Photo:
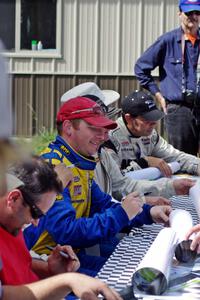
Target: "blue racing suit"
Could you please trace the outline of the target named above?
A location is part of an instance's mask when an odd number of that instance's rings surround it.
[[[82,156],[63,140],[61,136],[57,136],[55,141],[49,144],[48,148],[43,152],[42,157],[46,160],[55,165],[62,162],[68,165],[73,164],[76,166],[72,169],[73,175],[73,181],[68,188],[64,189],[63,194],[58,196],[54,204],[45,216],[41,218],[38,227],[30,226],[24,230],[25,240],[29,249],[31,248],[39,254],[45,253],[49,253],[45,246],[48,245],[54,246],[59,243],[60,245],[68,244],[77,249],[82,249],[97,244],[106,239],[113,237],[126,226],[140,226],[144,224],[150,224],[153,222],[150,214],[150,206],[145,204],[143,207],[143,211],[132,220],[130,222],[128,217],[121,204],[112,202],[111,196],[101,191],[99,187],[93,179],[96,163],[93,158],[87,158]]]

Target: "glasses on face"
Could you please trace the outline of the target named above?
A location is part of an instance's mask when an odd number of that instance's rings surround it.
[[[197,14],[195,15],[200,16],[200,11],[197,11],[193,10],[195,11],[184,12],[184,14],[188,17],[192,16],[193,14]]]
[[[104,111],[102,109],[99,105],[94,105],[93,107],[84,109],[78,110],[71,112],[71,114],[75,114],[83,112],[91,112],[98,115],[105,115]]]
[[[28,195],[23,191],[21,191],[24,202],[29,206],[32,218],[34,219],[38,219],[42,217],[43,216],[45,216],[45,214],[34,202],[34,200],[30,199],[30,196]]]

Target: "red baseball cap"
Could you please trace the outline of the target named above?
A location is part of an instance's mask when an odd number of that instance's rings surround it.
[[[69,100],[63,104],[57,114],[57,122],[62,122],[65,120],[82,119],[91,125],[98,127],[100,127],[110,129],[114,129],[117,127],[117,123],[113,121],[106,117],[100,106],[95,102],[85,97],[77,97]]]

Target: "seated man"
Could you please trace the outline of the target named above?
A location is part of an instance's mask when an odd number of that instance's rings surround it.
[[[57,245],[52,252],[47,262],[36,260],[32,260],[24,242],[23,235],[21,230],[25,223],[32,223],[37,226],[38,218],[43,216],[52,205],[56,196],[62,189],[62,185],[55,171],[45,162],[42,159],[34,158],[26,162],[20,163],[12,169],[13,174],[6,174],[7,192],[0,197],[0,291],[1,299],[31,300],[60,299],[64,297],[72,290],[80,299],[97,299],[98,294],[101,293],[108,299],[113,300],[120,300],[121,298],[104,284],[97,280],[77,273],[65,273],[71,271],[75,271],[79,266],[79,262],[71,247]],[[68,258],[65,258],[59,254],[61,250],[68,254]],[[65,177],[65,186],[71,178]],[[40,278],[50,277],[50,278],[39,281]],[[77,285],[77,281],[81,281],[82,285]],[[59,273],[61,275],[52,276]]]
[[[122,175],[121,171],[109,152],[104,150],[104,143],[98,150],[97,164],[95,170],[95,182],[101,187],[102,191],[111,195],[117,200],[121,200],[123,194],[128,194],[135,191],[139,193],[150,194],[146,198],[146,202],[151,205],[161,205],[168,204],[171,202],[163,197],[168,198],[176,194],[188,194],[189,189],[193,184],[190,180],[186,179],[174,180],[166,178],[159,179],[158,181],[136,180]],[[112,90],[102,90],[93,82],[85,82],[74,87],[61,96],[61,102],[65,102],[72,98],[72,97],[85,96],[93,100],[100,105],[105,112],[107,116],[113,120],[120,110],[111,106],[119,99],[120,95],[116,92]]]
[[[168,177],[172,175],[172,172],[167,163],[175,161],[179,162],[181,167],[181,171],[196,175],[200,175],[200,159],[192,155],[179,151],[169,144],[159,135],[155,129],[157,122],[165,115],[156,106],[152,97],[148,94],[141,91],[134,91],[124,99],[122,103],[122,117],[118,118],[117,123],[118,123],[118,127],[110,132],[110,139],[112,143],[108,145],[110,153],[121,169],[125,173],[129,171],[149,167],[155,167],[159,168],[163,175]]]
[[[151,207],[143,203],[141,199],[130,194],[126,197],[122,203],[113,203],[111,196],[102,192],[94,179],[94,171],[96,164],[94,157],[101,143],[107,139],[109,129],[116,127],[116,123],[106,117],[98,104],[85,97],[76,97],[65,102],[61,107],[57,115],[57,123],[58,135],[55,141],[49,144],[48,148],[44,152],[42,157],[54,165],[60,164],[62,162],[67,166],[72,164],[73,179],[71,185],[65,189],[63,195],[58,197],[54,205],[40,222],[38,228],[28,227],[25,231],[25,235],[28,246],[32,248],[34,240],[33,235],[37,236],[37,231],[43,232],[33,248],[34,251],[40,254],[47,253],[46,244],[54,246],[58,243],[62,245],[67,244],[71,245],[74,249],[82,249],[77,253],[81,263],[81,267],[85,268],[85,272],[90,272],[89,274],[96,275],[102,265],[95,266],[95,257],[88,259],[84,252],[84,249],[104,241],[108,239],[112,242],[116,234],[121,231],[124,227],[140,226],[144,224],[150,224],[153,222],[168,222],[168,215],[172,209],[168,206],[159,206]]]

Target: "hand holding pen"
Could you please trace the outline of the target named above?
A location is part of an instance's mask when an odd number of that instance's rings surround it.
[[[141,213],[143,209],[142,208],[144,204],[145,198],[146,197],[141,197],[137,192],[133,192],[126,196],[124,195],[122,199],[122,204],[121,204],[126,213],[127,213],[129,220],[133,219],[137,214]]]
[[[80,266],[80,264],[78,258],[71,247],[72,246],[64,246],[58,245],[53,248],[53,250],[51,246],[48,245],[45,247],[51,250],[52,250],[51,254],[48,259],[48,264],[49,270],[51,274],[57,274],[65,272],[75,272]]]

